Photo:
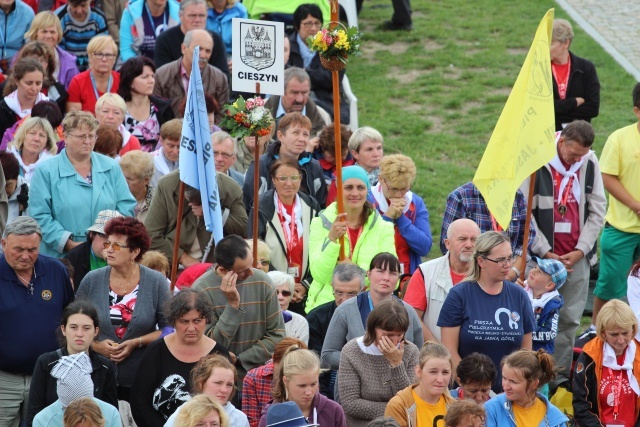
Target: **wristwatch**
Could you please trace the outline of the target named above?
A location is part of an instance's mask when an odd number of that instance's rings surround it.
[[[520,277],[521,272],[514,266],[512,266],[511,269],[513,271],[516,273],[516,279]]]

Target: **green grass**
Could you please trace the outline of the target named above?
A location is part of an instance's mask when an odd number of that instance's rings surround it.
[[[423,197],[429,210],[434,244],[429,257],[439,256],[438,243],[446,197],[456,187],[472,179],[492,132],[527,53],[538,25],[547,10],[555,6],[556,18],[570,19],[552,0],[529,2],[505,0],[487,0],[480,2],[469,2],[465,0],[411,0],[415,25],[413,32],[383,32],[377,26],[392,16],[390,0],[367,0],[359,17],[360,30],[364,32],[363,55],[350,61],[347,71],[353,90],[359,100],[359,123],[377,128],[385,136],[385,153],[403,153],[413,158],[419,171],[412,190]],[[599,155],[608,135],[616,129],[632,123],[636,120],[632,112],[631,93],[635,80],[573,22],[575,35],[571,51],[594,62],[601,84],[600,115],[592,122],[596,131],[595,151]]]

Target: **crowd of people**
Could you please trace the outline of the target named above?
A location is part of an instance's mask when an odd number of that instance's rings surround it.
[[[331,77],[303,41],[326,22],[325,9],[315,1],[271,14],[291,21],[283,94],[265,100],[273,123],[270,135],[239,140],[220,128],[223,105],[236,95],[229,83],[232,50],[231,19],[255,13],[256,2],[227,0],[134,0],[125,5],[107,0],[27,3],[9,0],[1,5],[3,96],[0,106],[0,227],[3,253],[0,260],[0,427],[35,426],[264,427],[287,426],[565,426],[570,418],[549,400],[560,390],[572,391],[572,418],[579,426],[636,426],[640,409],[640,349],[636,340],[640,310],[640,171],[638,164],[639,123],[612,133],[599,159],[591,149],[596,134],[589,121],[599,113],[599,84],[593,64],[569,51],[574,32],[567,21],[556,19],[550,46],[556,115],[556,156],[536,172],[535,186],[525,181],[515,196],[511,223],[503,230],[472,182],[462,183],[446,199],[439,243],[442,256],[422,262],[434,245],[426,202],[411,190],[418,172],[412,158],[402,154],[384,154],[384,136],[370,125],[351,130],[345,107],[340,152],[335,150]],[[205,195],[188,186],[181,201],[179,154],[186,95],[196,45],[205,94],[224,235],[217,243],[204,224]],[[591,327],[576,362],[573,345],[586,302],[591,269],[598,261],[598,239],[600,262]],[[396,13],[386,29],[411,30],[409,1],[395,1]],[[640,119],[640,83],[633,89],[633,111]],[[168,279],[173,260],[180,266],[175,289]],[[336,180],[336,156],[342,157],[341,183]],[[255,260],[250,238],[255,231],[259,238]],[[254,175],[258,173],[259,199],[254,201]]]

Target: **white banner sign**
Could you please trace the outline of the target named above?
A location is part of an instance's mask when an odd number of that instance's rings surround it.
[[[278,22],[233,18],[232,84],[233,90],[240,92],[256,93],[257,83],[259,83],[259,90],[260,94],[284,95],[284,23]]]

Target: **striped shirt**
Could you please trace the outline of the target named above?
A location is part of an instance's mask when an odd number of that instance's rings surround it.
[[[87,46],[89,42],[94,36],[102,34],[107,34],[107,27],[105,15],[99,9],[90,9],[87,17],[84,22],[79,22],[72,17],[68,10],[68,4],[58,9],[56,12],[61,21],[63,32],[63,38],[59,46],[76,57],[76,61],[79,71],[85,71],[88,67],[88,61]]]

